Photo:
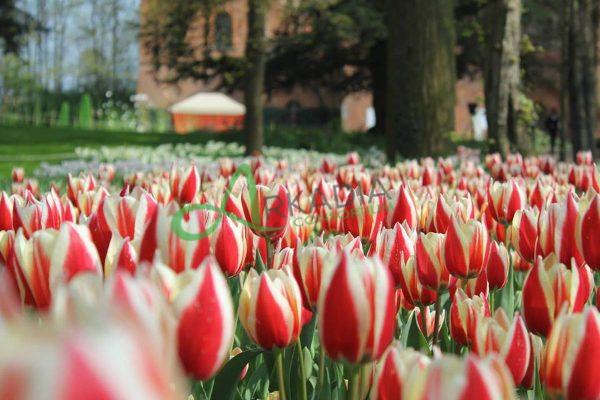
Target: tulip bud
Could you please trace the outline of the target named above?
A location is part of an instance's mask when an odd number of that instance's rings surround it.
[[[206,380],[214,376],[227,359],[233,342],[235,322],[233,304],[227,283],[215,259],[209,256],[193,274],[190,283],[174,298],[174,305],[178,316],[177,339],[179,356],[186,371],[195,378],[201,380]]]
[[[493,290],[499,289],[504,287],[507,281],[507,279],[510,261],[508,251],[503,244],[493,241],[490,245],[490,252],[486,269],[486,274],[490,289]]]
[[[140,261],[146,260],[146,252],[153,256],[154,252],[146,249],[145,244],[151,246],[152,242],[156,241],[162,262],[170,267],[177,273],[187,269],[196,269],[210,252],[210,240],[208,228],[214,224],[214,214],[205,210],[197,210],[189,213],[187,220],[182,218],[178,220],[178,226],[174,227],[172,214],[176,205],[172,204],[164,208],[159,208],[154,232],[150,231],[153,225],[149,224],[143,237],[140,252]],[[203,234],[201,238],[194,240],[187,240],[181,233]]]
[[[491,353],[497,353],[503,358],[511,373],[514,381],[518,386],[523,380],[530,362],[531,352],[530,338],[521,315],[516,314],[511,324],[506,314],[502,308],[498,308],[493,317],[483,318],[478,324],[476,332],[476,339],[473,344],[474,350],[481,356]]]
[[[489,185],[487,193],[489,208],[494,219],[499,222],[504,223],[508,223],[512,222],[514,216],[517,211],[523,209],[527,202],[525,192],[515,179],[511,179],[510,181],[502,183],[500,182],[495,182]]]
[[[423,370],[430,363],[430,359],[426,356],[410,348],[403,349],[399,343],[393,342],[388,348],[377,365],[376,373],[374,382],[372,399],[377,400],[402,400],[402,395],[403,387],[408,384],[407,377],[414,369]]]
[[[541,183],[539,178],[530,192],[529,199],[529,204],[534,208],[541,210],[543,206],[546,202],[551,193],[552,189],[549,185]]]
[[[539,373],[540,367],[541,366],[543,349],[544,345],[541,338],[538,336],[530,333],[529,336],[530,339],[531,355],[529,363],[525,376],[521,382],[521,386],[525,388],[530,389],[533,387],[535,374]]]
[[[318,300],[319,293],[321,286],[323,266],[324,260],[327,254],[327,249],[317,246],[300,246],[296,251],[293,263],[294,275],[303,295],[303,299],[306,306],[312,309],[316,308]]]
[[[242,198],[242,205],[246,220],[250,222],[252,231],[257,235],[272,241],[276,240],[283,236],[288,225],[289,219],[289,202],[287,190],[282,185],[278,184],[271,189],[265,186],[259,185],[256,186],[256,192],[251,194],[249,190],[245,191]]]
[[[9,251],[12,251],[15,235],[14,231],[10,230],[10,231],[0,231],[0,265],[7,265],[8,261]]]
[[[487,264],[488,252],[488,240],[487,231],[484,225],[480,221],[470,220],[465,223],[461,223],[453,216],[446,235],[444,250],[445,264],[449,272],[456,277],[463,279],[475,278]]]
[[[436,291],[443,290],[448,286],[449,280],[449,273],[444,260],[443,251],[445,235],[437,233],[429,233],[425,234],[421,233],[417,239],[415,249],[417,271],[420,282],[429,289]]]
[[[406,262],[402,261],[400,270],[401,274],[400,279],[400,284],[402,292],[407,301],[416,306],[425,306],[434,304],[437,298],[436,291],[427,288],[419,281],[415,258],[413,255]]]
[[[474,211],[472,199],[469,194],[463,197],[453,198],[447,195],[439,195],[435,207],[434,223],[436,232],[444,234],[447,231],[453,216],[463,222],[466,222],[474,217]]]
[[[61,227],[55,240],[50,261],[50,287],[53,287],[55,282],[62,281],[67,282],[75,276],[84,272],[102,276],[102,268],[98,253],[91,239],[90,233],[87,227],[66,222]]]
[[[0,194],[0,231],[5,231],[13,229],[13,200],[11,196],[10,198],[6,192],[2,191]]]
[[[476,295],[484,296],[489,299],[489,292],[490,288],[488,282],[486,270],[484,269],[478,277],[466,280],[457,278],[452,276],[449,283],[449,287],[448,287],[451,299],[453,299],[458,288],[462,289],[468,297],[472,297]]]
[[[305,244],[309,241],[314,230],[316,217],[313,215],[298,211],[292,213],[287,229],[281,239],[283,246],[295,248],[300,244]]]
[[[22,230],[19,230],[15,238],[14,247],[14,251],[16,263],[15,267],[19,269],[18,278],[22,276],[23,280],[17,278],[19,290],[24,297],[26,292],[31,291],[36,306],[40,309],[45,309],[49,306],[51,301],[50,284],[50,262],[58,234],[58,231],[51,229],[34,232],[29,240],[25,238]]]
[[[248,334],[253,341],[265,349],[282,348],[286,347],[297,340],[300,334],[302,318],[302,299],[299,287],[288,268],[281,270],[270,269],[259,274],[252,268],[245,281],[239,301],[239,319]]]
[[[322,283],[318,306],[318,323],[322,346],[332,360],[343,360],[355,364],[379,359],[392,339],[395,325],[395,295],[393,279],[390,272],[381,263],[378,258],[356,258],[343,251],[326,270]]]
[[[364,257],[364,253],[360,237],[355,237],[348,233],[349,234],[344,235],[340,235],[330,236],[325,244],[325,248],[331,251],[339,252],[344,250],[354,256],[360,257]]]
[[[267,268],[274,269],[281,269],[287,266],[293,266],[294,250],[295,249],[287,247],[283,248],[281,246],[281,240],[280,240],[273,252],[273,257],[272,264],[267,266]]]
[[[401,184],[400,188],[396,191],[392,191],[391,196],[396,200],[392,203],[387,216],[386,227],[391,228],[397,223],[402,224],[405,222],[410,229],[416,229],[418,224],[418,210],[415,204],[412,193],[408,185]]]
[[[11,178],[12,178],[12,182],[16,183],[20,183],[23,182],[25,173],[23,168],[16,168],[16,167],[12,169]]]
[[[533,268],[533,263],[530,263],[525,260],[520,256],[518,252],[512,250],[510,251],[510,255],[512,262],[514,271],[521,272],[526,272]]]
[[[30,192],[28,192],[27,199],[23,200],[17,197],[14,202],[13,221],[13,229],[16,230],[22,228],[26,237],[30,237],[33,232],[44,228],[47,215],[47,211],[41,202],[37,201]]]
[[[407,381],[412,383],[409,385],[405,385],[402,394],[402,399],[447,399],[449,394],[458,399],[513,399],[515,388],[509,371],[501,360],[493,356],[483,359],[470,355],[464,359],[460,359],[454,356],[445,356],[433,360],[425,369],[414,369],[408,376]]]
[[[117,233],[123,238],[128,238],[132,240],[140,238],[146,225],[155,215],[157,208],[157,204],[153,197],[143,190],[136,188],[131,194],[137,196],[109,196],[104,199],[103,206],[104,215],[107,223],[113,233]]]
[[[357,152],[348,152],[346,156],[346,160],[347,164],[354,165],[355,165],[359,164],[360,160],[360,158]]]
[[[229,277],[238,275],[243,268],[246,255],[246,249],[247,243],[245,235],[246,233],[245,227],[241,224],[236,222],[224,215],[222,216],[216,231],[212,234],[211,247],[218,263],[225,275]]]
[[[63,220],[63,211],[61,202],[55,190],[51,188],[51,191],[42,197],[42,203],[45,210],[44,211],[45,217],[43,221],[43,227],[48,228],[59,229],[61,224]]]
[[[88,325],[82,324],[62,326],[45,322],[43,326],[51,325],[49,329],[41,331],[39,326],[31,324],[16,326],[0,337],[0,346],[4,349],[0,364],[0,398],[7,399],[121,399],[183,399],[186,392],[184,380],[178,369],[172,367],[173,361],[165,362],[160,349],[153,345],[144,331],[115,319],[98,321]]]
[[[122,270],[117,270],[105,281],[102,305],[107,305],[111,316],[118,316],[124,320],[138,325],[159,348],[166,362],[171,357],[176,355],[175,336],[176,321],[174,320],[172,311],[165,295],[160,291],[158,286],[142,273],[132,276],[129,272]],[[188,275],[186,285],[191,279]]]
[[[595,367],[600,356],[600,317],[597,310],[592,307],[587,307],[581,314],[562,314],[556,321],[546,344],[541,376],[549,392],[562,395],[566,400],[585,399],[600,399],[600,370]]]
[[[414,311],[417,325],[424,337],[430,337],[434,334],[435,324],[435,319],[436,311],[430,311],[430,307],[423,307],[423,309],[417,307]],[[438,327],[438,335],[444,322],[445,316],[445,310],[442,310],[440,315]]]
[[[93,242],[99,254],[101,262],[105,262],[106,255],[112,238],[112,233],[106,221],[102,208],[92,214],[87,223],[91,236]]]
[[[96,183],[95,179],[92,174],[88,174],[87,176],[73,177],[68,173],[67,182],[67,195],[70,200],[76,205],[80,193],[93,190],[96,188]]]
[[[594,271],[600,270],[600,246],[598,246],[595,240],[600,233],[600,195],[595,193],[586,210],[582,210],[580,225],[576,231],[578,247],[586,262]]]
[[[137,253],[134,247],[131,243],[129,237],[123,239],[117,234],[113,235],[113,236],[108,249],[104,265],[104,271],[106,277],[110,276],[114,271],[119,270],[126,271],[132,275],[134,275],[137,268],[138,258]]]
[[[576,235],[578,219],[578,207],[573,194],[569,192],[563,203],[557,204],[552,204],[540,213],[539,224],[539,236],[540,254],[546,258],[552,251],[556,254],[560,262],[566,265],[570,265],[573,257],[578,265],[582,265],[584,260],[577,247]]]
[[[591,294],[593,282],[591,272],[586,265],[578,267],[573,263],[570,270],[563,264],[559,263],[554,255],[543,260],[539,257],[533,268],[529,272],[523,284],[522,295],[522,301],[523,313],[529,329],[534,333],[544,336],[548,335],[555,319],[559,314],[563,306],[567,306],[567,311],[572,313],[581,311]]]
[[[476,331],[479,321],[490,314],[489,306],[486,297],[474,296],[469,299],[460,287],[455,294],[450,307],[450,333],[453,339],[459,344],[463,346],[468,346],[476,339]]]
[[[414,254],[414,250],[416,237],[416,231],[410,229],[406,224],[402,225],[396,223],[392,229],[381,229],[377,236],[372,249],[379,257],[391,272],[397,287],[401,284],[401,264]]]
[[[514,216],[511,228],[511,241],[513,246],[522,258],[530,262],[534,262],[536,250],[536,245],[538,238],[538,229],[539,211],[535,208],[528,208],[526,209],[517,211]]]
[[[171,191],[180,204],[191,203],[194,199],[200,188],[200,176],[195,165],[191,165],[184,173],[183,169],[173,166],[170,176],[170,181]]]
[[[436,212],[435,214],[436,203],[433,199],[429,198],[425,198],[421,200],[421,214],[419,220],[419,229],[425,233],[436,232],[435,224],[435,220]]]
[[[354,190],[350,192],[345,204],[343,220],[343,227],[344,231],[368,241],[374,241],[376,235],[383,224],[384,216],[383,197],[377,197],[371,198]]]
[[[577,165],[592,165],[593,161],[592,151],[586,151],[580,150],[582,151],[578,151],[576,155],[576,159]]]

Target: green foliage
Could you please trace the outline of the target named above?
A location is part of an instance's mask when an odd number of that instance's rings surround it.
[[[36,96],[35,98],[33,111],[32,122],[34,126],[41,126],[42,124],[42,102],[40,96]]]
[[[337,0],[329,1],[311,0],[302,2],[297,8],[290,9],[288,15],[276,37],[267,65],[267,90],[278,88],[289,88],[298,83],[323,87],[339,92],[347,92],[371,87],[373,81],[369,70],[377,63],[385,63],[385,60],[375,56],[374,49],[387,38],[383,9],[383,1],[361,0]]]
[[[94,127],[93,114],[92,103],[91,98],[89,94],[84,94],[81,99],[79,106],[79,127],[86,129],[90,129]]]
[[[63,101],[60,106],[60,109],[58,118],[57,122],[57,126],[62,127],[66,127],[70,125],[70,105],[67,101]]]
[[[33,19],[31,15],[18,7],[15,0],[4,0],[0,2],[0,50],[6,54],[10,53],[17,54],[20,48],[23,44],[22,38],[29,32],[32,26],[39,30],[39,23]]]
[[[168,111],[160,109],[156,109],[155,111],[154,130],[158,132],[168,132],[171,128],[171,117]]]
[[[248,350],[241,353],[234,357],[228,362],[225,365],[216,377],[210,398],[217,400],[224,400],[233,399],[236,392],[236,390],[242,371],[247,364],[252,361],[264,351],[257,349],[255,350]]]

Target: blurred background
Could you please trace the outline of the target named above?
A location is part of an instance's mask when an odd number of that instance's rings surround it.
[[[75,147],[120,144],[202,143],[211,140],[244,143],[246,154],[259,153],[264,145],[338,152],[376,148],[393,158],[448,154],[463,144],[489,152],[553,153],[564,160],[579,150],[591,150],[596,157],[599,4],[596,0],[121,0],[0,0],[0,165],[19,162],[26,164],[71,157]]]

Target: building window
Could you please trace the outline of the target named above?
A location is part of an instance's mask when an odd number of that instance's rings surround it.
[[[221,12],[215,16],[215,35],[216,49],[219,51],[225,51],[230,49],[232,45],[232,25],[231,18],[229,14],[225,12]]]

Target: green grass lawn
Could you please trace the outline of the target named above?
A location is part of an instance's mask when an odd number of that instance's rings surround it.
[[[172,133],[141,133],[126,131],[87,130],[78,128],[60,128],[0,125],[0,180],[7,180],[13,167],[18,166],[24,168],[29,175],[42,162],[58,163],[63,160],[75,158],[74,150],[78,147],[90,147],[130,145],[147,146],[151,147],[168,143],[205,143],[210,140],[243,143],[243,132],[214,133],[200,132],[183,135]],[[360,133],[344,133],[329,126],[319,127],[291,127],[269,126],[265,130],[264,137],[266,145],[287,148],[302,148],[342,154],[354,150],[364,151],[373,146],[383,149],[384,137],[379,135]],[[458,144],[465,144],[471,147],[481,147],[482,143],[473,143],[455,138],[450,138],[448,151],[453,151]]]
[[[13,167],[18,166],[25,168],[27,173],[31,173],[42,161],[53,162],[57,163],[65,159],[71,159],[75,157],[74,149],[78,147],[91,147],[128,145],[155,146],[167,143],[204,143],[211,140],[239,141],[240,133],[215,134],[211,133],[195,133],[187,135],[179,135],[172,133],[146,133],[88,130],[73,128],[59,128],[16,126],[6,126],[0,125],[0,177],[4,178],[8,177]]]
[[[205,143],[210,140],[243,143],[243,132],[214,133],[200,132],[183,135],[172,133],[146,133],[93,130],[88,130],[77,128],[61,128],[0,125],[0,179],[6,179],[15,165],[25,168],[26,173],[30,173],[43,161],[58,163],[65,159],[73,159],[75,155],[74,150],[78,147],[91,147],[128,145],[153,146],[168,143]],[[266,145],[288,148],[304,148],[327,152],[343,153],[358,149],[365,150],[374,145],[383,148],[383,137],[359,133],[349,134],[328,127],[306,127],[296,128],[290,127],[268,126],[264,133]]]

